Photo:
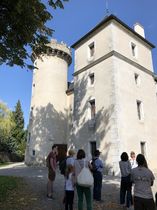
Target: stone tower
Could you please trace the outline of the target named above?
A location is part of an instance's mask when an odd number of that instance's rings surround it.
[[[50,45],[49,43],[50,48],[47,54],[35,59],[34,65],[38,68],[35,68],[33,73],[32,92],[31,105],[29,125],[28,134],[27,146],[25,160],[26,164],[30,165],[41,164],[44,162],[48,152],[50,151],[53,144],[66,144],[67,123],[67,97],[66,93],[67,87],[67,73],[68,67],[71,63],[71,52],[69,48],[63,43],[59,43],[55,40],[51,40]]]

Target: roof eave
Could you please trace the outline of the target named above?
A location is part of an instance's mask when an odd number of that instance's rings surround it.
[[[154,45],[139,34],[130,27],[127,25],[125,23],[115,16],[113,15],[111,15],[109,16],[102,21],[91,30],[85,35],[71,46],[71,48],[75,48],[84,40],[95,31],[104,24],[110,21],[110,20],[114,20],[116,21],[124,27],[126,28],[141,39],[148,44],[151,48],[155,48],[155,45]]]

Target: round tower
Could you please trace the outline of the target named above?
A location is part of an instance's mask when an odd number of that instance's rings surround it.
[[[31,103],[30,118],[29,124],[27,146],[25,160],[26,164],[30,165],[34,164],[43,164],[48,153],[50,151],[53,144],[66,144],[67,117],[67,97],[66,93],[67,87],[67,73],[68,67],[71,63],[71,52],[69,48],[63,42],[59,43],[55,40],[51,40],[47,54],[40,56],[40,58],[36,58],[34,62],[35,68],[33,72],[32,93]]]

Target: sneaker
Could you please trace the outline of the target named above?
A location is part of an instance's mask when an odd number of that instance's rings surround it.
[[[104,200],[95,200],[97,199],[94,200],[95,202],[104,203]]]
[[[54,198],[52,195],[50,196],[47,195],[47,199],[49,200],[53,200]]]

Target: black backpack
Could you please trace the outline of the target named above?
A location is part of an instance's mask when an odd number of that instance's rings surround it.
[[[96,172],[98,168],[96,166],[95,162],[97,158],[93,158],[91,163],[92,167],[92,172]]]
[[[67,156],[64,160],[63,158],[59,163],[59,165],[60,173],[63,175],[65,175],[66,169],[66,164]]]

